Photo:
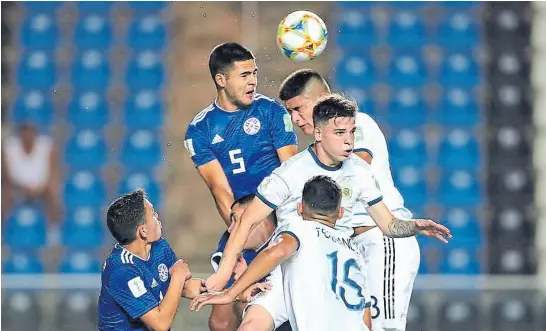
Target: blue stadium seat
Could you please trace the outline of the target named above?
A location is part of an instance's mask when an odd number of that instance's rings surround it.
[[[127,168],[134,169],[150,168],[158,165],[161,161],[161,148],[158,136],[155,132],[148,130],[136,130],[138,131],[131,132],[125,137],[121,153],[121,161]]]
[[[134,20],[131,24],[128,35],[128,45],[134,49],[143,49],[160,50],[165,46],[166,38],[166,30],[163,22],[160,17],[153,15],[148,15]]]
[[[452,10],[451,8],[471,9],[475,7],[479,7],[480,3],[479,2],[467,1],[440,1],[439,4],[444,7],[446,7],[446,10]]]
[[[95,169],[100,167],[106,163],[108,156],[105,140],[100,133],[89,129],[83,129],[76,132],[68,142],[65,151],[65,162],[74,169]]]
[[[445,298],[443,303],[439,302],[436,304],[439,308],[438,319],[437,325],[442,326],[438,329],[444,331],[475,330],[483,330],[487,328],[483,326],[483,318],[486,314],[480,311],[480,298],[472,295],[469,295],[463,291],[450,291]]]
[[[167,5],[168,7],[168,2],[160,1],[130,1],[129,3],[131,7],[135,10],[137,14],[142,14],[157,13],[164,9]]]
[[[66,179],[64,194],[65,198],[64,199],[68,209],[72,209],[81,206],[87,206],[98,207],[105,203],[105,186],[101,178],[96,174],[91,171],[85,170],[81,170],[73,173]]]
[[[77,47],[81,49],[95,49],[103,51],[109,47],[112,37],[112,31],[107,17],[99,14],[92,14],[81,17],[76,26],[76,29],[74,37],[74,42]]]
[[[481,120],[480,111],[475,97],[470,90],[459,88],[452,88],[444,91],[440,104],[434,115],[435,119],[441,124],[445,126],[476,126]]]
[[[87,252],[81,251],[76,251],[67,254],[64,256],[59,267],[59,273],[101,273],[101,263],[96,257],[91,254]]]
[[[21,93],[16,100],[13,109],[12,118],[15,123],[19,123],[30,120],[35,123],[40,127],[47,127],[52,123],[53,115],[53,106],[48,93],[45,93],[39,90],[28,90]]]
[[[471,55],[463,52],[451,52],[448,56],[444,57],[438,80],[441,85],[445,87],[456,86],[456,87],[473,88],[480,82],[480,77],[481,75],[476,62]]]
[[[408,166],[400,168],[394,170],[393,177],[396,186],[404,198],[405,203],[408,208],[412,206],[422,206],[426,204],[428,200],[428,189],[424,170]]]
[[[376,82],[376,72],[375,67],[369,56],[350,55],[342,59],[340,63],[337,65],[336,74],[336,83],[342,87],[360,87],[360,88],[368,86]]]
[[[108,122],[108,103],[104,91],[86,90],[88,91],[80,91],[74,95],[70,104],[67,115],[69,122],[78,128],[82,128],[99,129],[105,126]]]
[[[445,206],[471,207],[481,204],[483,199],[481,186],[477,179],[477,174],[474,172],[458,170],[445,173],[440,182],[436,196],[438,197],[438,201]]]
[[[164,117],[163,112],[163,106],[160,94],[155,90],[145,89],[147,90],[141,90],[127,98],[125,105],[124,112],[125,125],[131,129],[159,129],[163,124]]]
[[[481,156],[477,140],[471,133],[462,129],[453,129],[446,134],[439,146],[437,161],[439,166],[445,169],[474,169],[479,167],[481,162]]]
[[[427,77],[426,69],[422,59],[419,54],[408,52],[400,52],[390,60],[389,71],[387,78],[388,83],[396,87],[419,87],[425,84]]]
[[[375,103],[370,94],[367,90],[359,88],[349,88],[345,90],[347,96],[354,99],[357,103],[359,107],[359,111],[367,114],[371,116],[376,115],[375,107]]]
[[[429,160],[428,150],[424,138],[423,133],[419,131],[411,129],[402,129],[394,134],[393,136],[388,139],[388,146],[390,158],[390,162],[393,168],[398,168],[404,166],[425,167]]]
[[[93,207],[83,206],[70,210],[63,225],[62,232],[62,244],[70,248],[77,249],[93,249],[101,246],[104,241],[105,232],[99,215],[100,211],[99,209]]]
[[[121,180],[118,191],[119,195],[122,195],[133,191],[140,188],[145,190],[146,193],[150,202],[155,205],[157,210],[161,201],[161,192],[160,185],[151,175],[146,172],[138,171],[135,172],[131,172],[125,175]]]
[[[460,11],[448,14],[440,23],[438,27],[436,40],[441,46],[448,47],[465,47],[469,48],[479,45],[479,34],[476,23],[473,17],[468,13]]]
[[[82,1],[78,1],[77,4],[80,14],[88,14],[92,13],[95,14],[108,15],[111,10],[112,6],[116,3],[115,2],[107,1],[88,1],[90,2]]]
[[[17,207],[14,211],[8,222],[4,236],[5,242],[10,246],[16,249],[35,249],[43,247],[46,243],[46,228],[47,228],[45,215],[39,206],[30,204],[24,204]]]
[[[42,49],[50,51],[56,46],[58,38],[58,31],[56,25],[55,18],[52,14],[44,13],[40,13],[32,14],[25,19],[22,25],[21,32],[21,36],[20,40],[23,47],[27,49]]]
[[[397,8],[419,8],[424,6],[428,4],[427,3],[422,1],[380,1],[376,2],[373,3],[378,4],[378,5],[383,4]]]
[[[56,77],[55,68],[53,63],[52,54],[41,50],[29,51],[24,54],[18,66],[17,79],[18,84],[23,88],[50,89],[55,82]]]
[[[414,88],[401,88],[395,92],[389,103],[386,114],[386,122],[389,126],[402,127],[418,127],[423,125],[426,123],[428,111],[424,100],[419,90]]]
[[[108,87],[110,80],[110,68],[105,54],[95,49],[90,49],[81,52],[75,59],[72,70],[72,82],[77,90],[84,89],[103,89]]]
[[[148,50],[134,54],[127,67],[126,82],[130,89],[134,91],[140,89],[160,89],[163,83],[165,74],[161,56],[158,53]]]
[[[4,262],[2,268],[2,273],[10,274],[21,273],[44,273],[44,268],[43,264],[40,260],[38,255],[34,252],[29,251],[25,252],[21,251],[13,251],[7,258]]]
[[[409,10],[400,10],[393,16],[388,28],[389,29],[387,41],[391,47],[419,47],[424,44],[426,36],[425,26],[417,12]]]
[[[357,10],[348,9],[347,11],[343,11],[340,17],[337,36],[337,43],[341,46],[348,46],[365,47],[375,45],[378,41],[374,24],[370,17],[371,15],[360,12]],[[361,4],[364,2],[353,2],[353,4]]]
[[[479,247],[482,243],[482,233],[480,225],[474,211],[462,208],[448,208],[443,213],[440,223],[445,225],[450,229],[452,234],[456,238],[458,243],[471,244]]]
[[[466,245],[454,243],[453,242],[448,245],[443,245],[443,257],[440,263],[440,272],[444,274],[478,274],[481,272],[478,252],[478,247],[474,245]]]
[[[32,14],[37,13],[46,13],[53,14],[63,3],[64,2],[56,1],[23,1],[25,2],[21,2],[27,12]]]

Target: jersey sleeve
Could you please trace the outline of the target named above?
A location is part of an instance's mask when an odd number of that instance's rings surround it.
[[[203,165],[217,158],[212,151],[210,144],[206,136],[206,134],[195,125],[190,124],[187,131],[185,136],[184,145],[196,167]]]
[[[366,208],[374,205],[382,201],[383,197],[378,183],[372,174],[368,167],[363,167],[358,178],[360,187],[360,193],[358,199]]]
[[[171,268],[178,259],[175,253],[170,245],[166,239],[162,237],[158,243],[162,246],[163,251],[165,259],[165,263],[169,269]]]
[[[296,239],[298,245],[296,250],[294,254],[298,252],[301,246],[302,239],[304,241],[305,232],[301,228],[300,223],[304,221],[297,220],[291,221],[284,224],[279,227],[274,234],[271,239],[271,246],[279,242],[282,235],[289,235]]]
[[[287,183],[281,176],[274,172],[272,174],[265,178],[263,180],[260,184],[257,189],[256,196],[266,204],[273,209],[275,209],[289,198],[291,193]]]
[[[279,149],[286,146],[291,145],[297,145],[297,136],[294,130],[292,122],[290,116],[284,106],[283,106],[277,102],[272,102],[271,111],[271,120],[269,124],[270,129],[270,133],[275,149]]]
[[[142,276],[136,267],[119,267],[118,269],[114,270],[109,279],[108,290],[113,299],[134,319],[138,318],[159,305],[159,303],[151,292],[151,289],[146,287]]]

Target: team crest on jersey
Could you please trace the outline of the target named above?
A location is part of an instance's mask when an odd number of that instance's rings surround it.
[[[164,282],[168,280],[169,275],[169,271],[166,265],[162,263],[163,264],[159,264],[158,269],[159,277],[162,282]]]
[[[343,188],[342,192],[343,198],[343,199],[347,199],[351,198],[352,194],[352,189],[348,188]]]
[[[254,135],[260,131],[261,125],[260,121],[256,118],[254,117],[250,117],[252,118],[247,119],[244,124],[243,127],[244,131],[249,135]]]

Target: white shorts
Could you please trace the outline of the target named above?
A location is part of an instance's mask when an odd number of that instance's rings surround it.
[[[367,275],[368,286],[372,302],[371,310],[372,320],[372,331],[405,331],[407,314],[413,286],[420,265],[420,251],[418,243],[415,237],[393,239],[383,235],[380,229],[376,227],[353,238],[363,251],[368,270]]]
[[[253,305],[260,305],[268,311],[272,318],[275,329],[281,326],[283,323],[288,321],[288,315],[285,304],[284,295],[282,273],[279,265],[277,268],[273,270],[271,274],[266,281],[271,283],[272,287],[271,290],[256,295],[255,299],[246,306],[243,311],[243,320],[248,308]]]

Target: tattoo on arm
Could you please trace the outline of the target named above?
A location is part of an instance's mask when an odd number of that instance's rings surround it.
[[[401,220],[394,217],[388,224],[389,234],[388,236],[394,238],[399,238],[410,237],[415,235],[419,233],[420,229],[414,221]]]

